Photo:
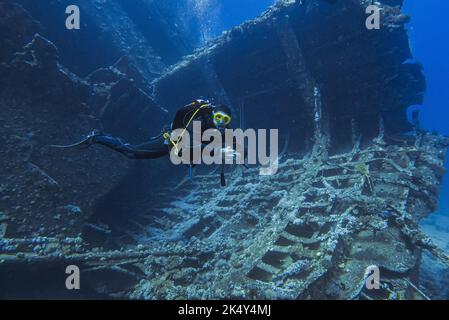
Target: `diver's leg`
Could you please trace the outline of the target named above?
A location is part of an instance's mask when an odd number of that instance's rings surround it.
[[[164,144],[165,140],[163,137],[138,145],[132,145],[126,142],[119,138],[107,135],[100,135],[92,137],[92,143],[97,144],[103,145],[107,147],[123,154],[129,158],[134,159],[150,159],[159,158],[165,156],[169,154],[169,149],[167,145]]]

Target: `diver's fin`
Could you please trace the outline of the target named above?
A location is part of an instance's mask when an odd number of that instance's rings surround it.
[[[81,141],[72,144],[66,145],[49,145],[49,147],[54,148],[67,149],[74,148],[78,148],[82,149],[87,148],[93,143],[93,138],[97,136],[101,135],[98,131],[94,130],[94,131]]]
[[[91,139],[89,138],[73,144],[67,145],[49,145],[49,147],[54,148],[66,149],[73,148],[78,148],[76,147],[83,148],[87,148],[90,144],[89,140]]]

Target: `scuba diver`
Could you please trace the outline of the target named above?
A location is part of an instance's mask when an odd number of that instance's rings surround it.
[[[176,113],[171,126],[165,126],[159,136],[155,137],[144,143],[136,145],[130,144],[120,138],[105,134],[95,130],[80,142],[69,145],[53,145],[50,147],[59,148],[87,148],[94,144],[100,144],[122,154],[131,159],[151,159],[160,158],[169,155],[173,147],[178,153],[178,145],[181,138],[177,140],[173,139],[171,133],[178,129],[183,129],[187,131],[192,135],[193,125],[194,120],[201,122],[201,135],[208,129],[218,129],[223,136],[231,121],[231,109],[224,105],[215,105],[206,100],[198,99],[180,109]],[[225,187],[224,168],[222,164],[221,177],[221,185]],[[195,165],[189,164],[189,176],[192,177],[192,169]],[[222,152],[226,154],[235,150],[222,149]]]

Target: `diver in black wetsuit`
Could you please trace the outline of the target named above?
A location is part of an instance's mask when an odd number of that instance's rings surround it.
[[[206,100],[198,99],[178,110],[171,125],[164,127],[161,134],[144,143],[137,145],[130,144],[120,138],[100,133],[96,131],[93,132],[80,142],[69,145],[53,145],[50,147],[61,148],[85,148],[95,144],[103,145],[113,150],[121,153],[131,159],[154,159],[169,155],[173,147],[179,156],[182,152],[177,151],[178,145],[184,134],[179,135],[178,141],[172,138],[172,133],[179,129],[189,131],[191,137],[192,135],[194,121],[199,121],[201,124],[201,136],[206,130],[211,129],[219,130],[222,136],[223,136],[231,121],[231,111],[226,105],[214,105]],[[234,149],[223,148],[222,151],[225,157],[241,157]],[[220,176],[222,186],[226,185],[224,173],[224,166],[222,163]],[[194,166],[192,163],[188,165],[189,169],[189,176],[192,177],[192,169]],[[190,148],[192,152],[195,146]],[[198,146],[202,148],[202,143]]]
[[[52,147],[63,148],[84,147],[88,147],[94,144],[100,144],[119,152],[132,159],[151,159],[163,157],[169,155],[171,150],[177,144],[171,138],[171,132],[177,129],[185,129],[192,134],[193,121],[201,121],[201,133],[209,129],[217,129],[223,134],[225,129],[228,128],[231,121],[231,111],[227,106],[221,105],[216,106],[205,100],[198,99],[178,110],[170,127],[165,127],[160,135],[144,143],[137,145],[132,145],[120,138],[100,133],[96,131],[93,132],[80,142],[76,143],[72,145],[62,146],[53,145]]]

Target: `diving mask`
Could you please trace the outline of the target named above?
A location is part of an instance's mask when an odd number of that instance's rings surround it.
[[[228,125],[231,121],[231,117],[228,115],[224,113],[220,112],[216,112],[213,114],[214,124],[218,126],[223,124]]]

